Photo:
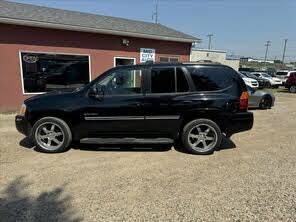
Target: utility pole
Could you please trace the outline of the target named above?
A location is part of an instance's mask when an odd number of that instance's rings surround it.
[[[271,41],[266,41],[266,45],[265,43],[266,49],[264,62],[266,64],[268,52],[269,46],[271,46]]]
[[[287,43],[288,39],[284,39],[284,47],[283,54],[282,61],[284,64],[286,50]]]
[[[155,11],[153,11],[152,18],[153,20],[155,17],[155,22],[157,25],[158,21],[158,0],[156,0],[155,5]]]
[[[209,39],[208,49],[210,50],[211,48],[211,42],[213,35],[214,34],[208,34],[207,36]]]

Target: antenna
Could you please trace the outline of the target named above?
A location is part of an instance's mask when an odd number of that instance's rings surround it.
[[[155,22],[157,25],[158,21],[158,0],[155,0],[155,11],[153,11],[152,17],[153,21],[155,18]]]

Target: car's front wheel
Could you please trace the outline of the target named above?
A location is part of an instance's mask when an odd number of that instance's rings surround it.
[[[62,120],[58,118],[52,117],[46,117],[39,120],[34,124],[32,132],[33,139],[37,149],[43,152],[50,153],[57,153],[61,152],[66,151],[70,144],[72,140],[72,136],[71,131],[68,125]]]
[[[219,127],[216,123],[211,120],[205,119],[197,119],[199,120],[194,120],[186,124],[184,128],[183,129],[182,137],[182,141],[187,151],[194,154],[209,154],[213,153],[216,149],[220,147],[222,139],[222,135],[221,131]]]
[[[289,87],[289,91],[292,93],[296,93],[296,85],[293,85]]]

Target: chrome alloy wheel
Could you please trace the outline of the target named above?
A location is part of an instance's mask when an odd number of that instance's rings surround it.
[[[50,150],[52,151],[60,148],[63,144],[65,138],[64,133],[61,127],[54,123],[50,122],[46,122],[38,126],[38,127],[35,133],[35,138],[37,142],[40,146],[46,150]]]
[[[218,138],[216,130],[211,126],[207,124],[200,124],[195,126],[194,126],[190,131],[188,135],[188,142],[192,149],[193,149],[199,152],[206,152],[210,150],[216,145]]]

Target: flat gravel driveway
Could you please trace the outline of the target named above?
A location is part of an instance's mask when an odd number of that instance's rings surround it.
[[[13,116],[0,116],[0,221],[141,221],[296,221],[296,95],[285,93],[277,93],[275,107],[270,110],[254,110],[255,122],[253,130],[235,135],[229,140],[224,141],[223,148],[212,155],[204,156],[197,156],[184,153],[170,147],[136,148],[93,148],[88,147],[76,148],[61,154],[45,154],[34,151],[32,144],[15,130]]]

